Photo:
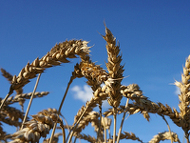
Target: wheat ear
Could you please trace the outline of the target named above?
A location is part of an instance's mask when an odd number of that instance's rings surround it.
[[[148,143],[159,143],[161,141],[167,140],[171,140],[171,137],[169,132],[161,132],[163,133],[159,133],[152,138]],[[177,134],[173,132],[171,132],[172,136],[172,137],[175,143],[176,142],[181,143],[179,139]]]
[[[123,72],[124,70],[120,63],[121,63],[122,59],[120,55],[119,54],[120,50],[118,45],[116,45],[116,40],[110,30],[105,26],[105,31],[106,35],[104,36],[103,37],[107,43],[106,47],[108,55],[108,63],[106,63],[106,66],[108,70],[109,74],[112,80],[113,79],[117,79],[119,80],[114,80],[111,84],[111,86],[108,86],[108,95],[110,98],[108,99],[108,103],[113,107],[114,113],[113,118],[114,116],[114,125],[113,138],[113,142],[115,143],[116,129],[116,116],[117,108],[119,105],[122,98],[122,96],[120,92],[121,83],[123,76]]]
[[[190,109],[189,107],[190,103],[190,99],[189,101],[190,97],[190,54],[186,60],[185,65],[185,67],[183,67],[183,74],[181,76],[182,81],[180,82],[176,81],[175,84],[178,88],[179,86],[180,91],[180,95],[178,95],[179,99],[180,102],[178,106],[179,106],[180,112],[179,116],[182,118],[182,122],[180,123],[183,130],[184,130],[185,136],[188,142],[189,142],[189,134],[188,132],[190,128],[189,121],[190,123]]]
[[[51,110],[47,109],[49,110],[44,110],[40,112],[36,115],[32,115],[33,119],[25,123],[25,127],[22,129],[18,131],[11,135],[14,140],[9,143],[29,142],[39,142],[39,139],[42,137],[46,137],[46,136],[53,127],[55,121],[57,121],[59,122],[61,127],[63,128],[63,125],[62,120],[58,115],[56,110]]]
[[[37,74],[42,73],[45,69],[50,67],[59,65],[62,63],[66,63],[70,62],[65,58],[73,58],[77,57],[74,55],[79,55],[82,60],[83,61],[88,60],[88,55],[90,51],[90,47],[87,46],[88,42],[87,41],[77,40],[69,40],[71,41],[66,41],[62,43],[57,44],[43,57],[41,59],[37,58],[30,64],[31,63],[27,63],[27,64],[20,72],[18,76],[14,75],[12,79],[10,88],[9,92],[5,98],[4,101],[6,101],[9,96],[13,93],[13,90],[18,90],[30,82],[29,79],[35,78]],[[0,111],[3,106],[4,104],[4,102],[3,102],[0,107]]]
[[[121,137],[119,138],[123,139],[127,139],[136,140],[142,143],[143,143],[143,141],[137,137],[136,136],[135,134],[131,132],[132,133],[125,132],[124,130],[124,133],[121,133]]]

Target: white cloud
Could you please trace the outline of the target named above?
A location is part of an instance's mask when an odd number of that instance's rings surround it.
[[[77,86],[74,86],[71,90],[75,92],[74,97],[76,99],[78,99],[84,102],[85,102],[89,101],[92,97],[93,96],[92,91],[92,90],[89,86],[85,85],[84,85],[82,89],[81,87],[76,85]]]
[[[71,91],[75,92],[74,93],[74,97],[76,100],[80,100],[85,103],[88,101],[90,101],[91,97],[92,99],[93,93],[92,95],[92,90],[89,86],[85,85],[82,87],[77,85],[75,86],[72,88],[71,87]],[[107,100],[106,100],[104,101],[103,102],[103,106],[104,108],[108,108],[110,107],[108,103],[107,104]]]
[[[180,91],[179,87],[176,86],[176,89],[174,93],[177,95],[181,94],[180,93]]]

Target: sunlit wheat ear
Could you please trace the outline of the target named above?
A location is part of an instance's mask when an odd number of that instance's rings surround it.
[[[189,121],[190,123],[190,111],[189,107],[190,103],[190,54],[186,60],[185,65],[185,67],[183,67],[183,74],[181,76],[182,81],[180,82],[176,81],[175,84],[180,90],[180,94],[178,95],[180,103],[179,104],[180,114],[179,114],[183,121],[184,122],[181,122],[182,129],[184,130],[186,138],[188,138],[189,135],[188,132],[190,128]]]
[[[122,140],[123,139],[129,139],[138,141],[142,143],[144,142],[140,139],[133,133],[132,132],[130,133],[124,131],[124,133],[121,133],[120,139]],[[127,142],[127,141],[126,140],[126,142]]]
[[[120,48],[119,50],[119,45],[116,45],[116,40],[110,30],[105,26],[105,31],[106,35],[102,37],[106,40],[107,44],[106,46],[108,57],[108,63],[106,63],[106,66],[109,74],[112,79],[116,79],[121,78],[120,80],[114,80],[110,87],[108,85],[109,90],[107,90],[108,96],[111,97],[107,100],[111,107],[112,106],[114,110],[114,116],[113,114],[114,120],[114,125],[113,138],[113,142],[115,143],[116,133],[116,110],[119,105],[122,98],[122,96],[120,92],[121,83],[123,76],[123,74],[124,70],[122,65],[121,64],[122,59],[120,54],[119,56]]]
[[[91,143],[95,143],[96,142],[96,138],[89,135],[82,134],[78,134],[77,138],[79,138],[87,141]]]
[[[94,91],[98,88],[99,88],[102,83],[107,80],[109,76],[107,72],[102,68],[98,65],[95,65],[95,63],[93,63],[89,60],[90,61],[84,61],[79,64],[79,67],[81,71],[81,74],[88,80],[87,83],[87,84],[91,86],[92,90]]]
[[[39,139],[42,137],[46,137],[46,136],[53,127],[55,121],[56,121],[61,124],[60,125],[62,128],[63,126],[62,119],[55,113],[49,110],[43,110],[43,111],[39,113],[36,115],[32,115],[33,119],[25,123],[25,127],[22,129],[11,135],[14,140],[10,142],[12,143],[21,142],[39,142]]]
[[[37,58],[30,64],[29,62],[20,72],[19,75],[15,77],[13,75],[12,83],[13,87],[15,90],[21,87],[22,87],[29,82],[29,79],[35,78],[37,74],[42,73],[45,69],[50,67],[59,65],[62,63],[66,63],[70,62],[66,59],[69,58],[75,58],[77,54],[78,55],[79,55],[82,60],[86,60],[87,56],[88,55],[90,51],[90,47],[87,46],[88,42],[87,41],[77,40],[69,40],[71,41],[66,41],[62,43],[57,44],[43,57],[41,59]]]
[[[106,66],[109,74],[112,79],[121,79],[119,80],[114,80],[112,84],[111,85],[110,90],[108,96],[109,94],[110,100],[109,98],[108,102],[111,106],[116,107],[120,104],[120,99],[121,101],[122,96],[120,92],[121,81],[122,81],[123,76],[123,72],[124,70],[122,65],[121,64],[122,59],[120,54],[119,56],[120,48],[119,50],[119,45],[116,45],[116,40],[110,30],[105,26],[105,31],[106,35],[102,37],[106,40],[107,44],[106,47],[108,55],[108,63],[106,63]]]
[[[121,90],[120,91],[123,96],[132,100],[137,100],[138,101],[140,99],[148,99],[148,97],[144,96],[142,91],[141,91],[139,86],[136,84],[131,84],[127,86],[121,86]]]
[[[169,132],[161,132],[163,133],[159,133],[152,138],[149,142],[150,143],[159,143],[161,141],[167,140],[171,140],[171,137]],[[179,139],[177,134],[173,132],[171,132],[172,136],[172,137],[175,143],[176,142],[181,143]]]

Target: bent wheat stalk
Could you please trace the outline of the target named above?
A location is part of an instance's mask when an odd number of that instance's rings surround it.
[[[25,116],[23,120],[23,122],[21,128],[22,130],[24,125],[24,124],[28,115],[31,105],[33,100],[34,94],[36,91],[39,81],[41,74],[41,72],[38,76],[34,89],[31,97],[26,111]]]

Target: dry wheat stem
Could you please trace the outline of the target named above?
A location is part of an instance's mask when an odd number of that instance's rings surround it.
[[[170,134],[171,139],[171,143],[173,143],[173,139],[170,127],[167,121],[164,116],[165,115],[161,115],[163,119],[166,123]]]
[[[113,134],[113,142],[115,143],[116,139],[116,126],[117,116],[117,112],[116,114],[117,110],[114,106],[113,111],[113,115],[114,121]]]
[[[61,112],[61,109],[65,100],[67,93],[72,82],[75,78],[73,75],[71,76],[69,81],[64,95],[60,104],[58,112],[58,116]],[[51,143],[53,138],[54,134],[56,128],[57,122],[55,122],[52,132],[51,137],[49,143]]]
[[[104,142],[106,143],[107,141],[107,128],[109,131],[111,123],[111,119],[110,119],[106,117],[102,117],[101,124],[103,126],[104,130]]]
[[[99,105],[99,109],[100,121],[102,120],[102,103],[100,101]],[[97,136],[97,140],[98,142],[99,138],[101,127],[101,122],[99,122],[99,124]]]
[[[24,124],[28,115],[31,105],[33,100],[34,94],[36,91],[39,81],[41,74],[42,73],[39,73],[38,78],[37,78],[35,86],[31,97],[26,111],[25,116],[23,120],[23,122],[21,128],[22,130],[23,128]]]
[[[119,143],[120,139],[120,137],[123,125],[127,111],[126,110],[124,111],[123,115],[120,127],[119,132],[118,131],[117,143]],[[125,104],[125,109],[128,107],[129,102],[129,98],[127,98],[126,105]]]

